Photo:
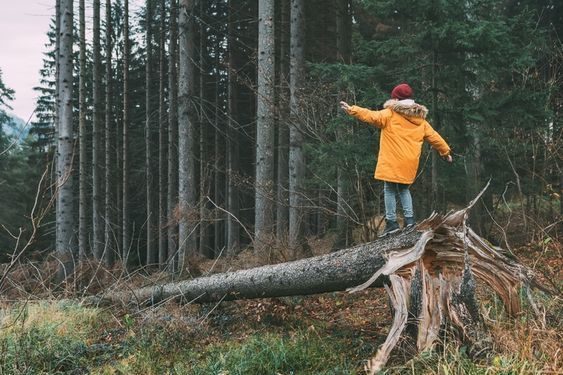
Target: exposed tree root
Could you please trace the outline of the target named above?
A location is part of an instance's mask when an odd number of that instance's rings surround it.
[[[348,290],[353,292],[365,289],[382,275],[388,276],[391,282],[386,288],[395,312],[393,324],[386,340],[379,349],[374,357],[369,360],[365,367],[367,373],[374,374],[384,367],[392,350],[399,341],[400,336],[405,329],[411,336],[416,335],[417,351],[422,352],[433,348],[440,336],[440,332],[443,327],[453,327],[461,340],[469,344],[471,354],[475,356],[487,353],[491,348],[491,339],[486,329],[475,294],[476,280],[493,290],[502,300],[508,314],[515,315],[521,311],[519,290],[528,290],[530,286],[538,287],[530,270],[503,255],[500,250],[483,239],[466,226],[467,212],[475,203],[482,193],[466,208],[443,216],[433,215],[417,226],[417,230],[424,232],[416,244],[407,250],[394,251],[386,254],[386,263],[367,282]],[[407,325],[407,318],[410,314],[411,322]]]

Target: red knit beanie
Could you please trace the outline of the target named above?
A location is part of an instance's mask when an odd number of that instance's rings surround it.
[[[413,90],[412,89],[408,84],[404,83],[398,85],[392,90],[391,94],[391,98],[400,100],[407,99],[411,98],[413,94]]]

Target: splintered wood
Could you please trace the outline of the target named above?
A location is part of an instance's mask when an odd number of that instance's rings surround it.
[[[440,336],[440,331],[445,327],[455,327],[460,339],[469,344],[472,355],[479,355],[490,350],[490,337],[487,333],[475,295],[476,281],[492,289],[502,300],[508,314],[515,315],[521,311],[519,290],[528,290],[530,286],[539,287],[535,282],[531,270],[504,256],[499,248],[493,246],[466,226],[467,212],[475,203],[481,194],[467,208],[443,216],[433,215],[418,225],[416,230],[424,232],[417,243],[409,249],[389,252],[386,256],[386,264],[380,269],[367,282],[348,290],[354,292],[367,288],[378,278],[383,275],[388,276],[391,284],[386,287],[395,316],[387,338],[374,357],[367,361],[365,368],[367,373],[374,374],[385,366],[392,350],[397,344],[404,330],[415,336],[417,350],[421,352],[433,348]],[[414,330],[410,329],[411,321],[416,326]]]

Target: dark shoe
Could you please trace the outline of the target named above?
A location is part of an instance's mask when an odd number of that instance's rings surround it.
[[[385,229],[381,235],[380,236],[380,237],[384,237],[390,235],[394,233],[396,233],[401,229],[396,221],[392,221],[386,220],[386,224]]]
[[[405,229],[408,229],[414,227],[416,224],[414,217],[405,217],[404,219]]]

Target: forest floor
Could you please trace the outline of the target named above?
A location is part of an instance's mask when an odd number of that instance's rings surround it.
[[[95,308],[53,298],[40,301],[3,302],[0,308],[0,374],[68,373],[73,374],[212,374],[220,375],[249,374],[362,374],[364,361],[371,357],[386,337],[392,318],[385,290],[371,289],[354,294],[342,292],[304,297],[292,297],[226,302],[204,305],[168,303],[139,310],[127,309],[123,307]],[[487,324],[494,336],[494,353],[484,358],[469,358],[466,347],[460,347],[446,335],[434,351],[413,356],[412,344],[406,339],[394,351],[384,373],[393,374],[563,374],[563,305],[561,294],[549,297],[537,292],[537,300],[545,309],[545,326],[528,308],[520,317],[508,318],[504,313],[501,304],[493,295],[481,293]],[[537,271],[547,286],[561,290],[563,286],[563,249],[558,241],[527,245],[514,251],[520,260]],[[232,261],[227,264],[212,264],[217,272],[234,265]],[[199,264],[204,269],[211,264]]]

